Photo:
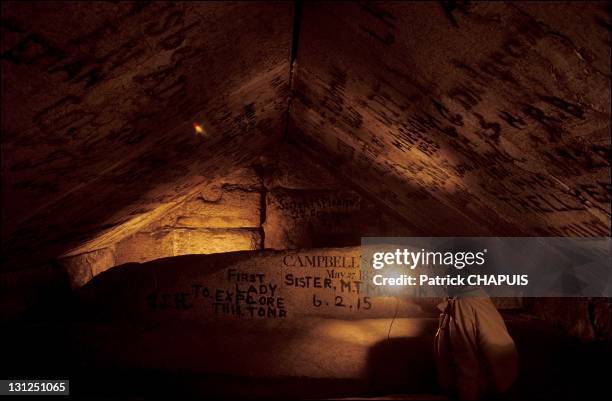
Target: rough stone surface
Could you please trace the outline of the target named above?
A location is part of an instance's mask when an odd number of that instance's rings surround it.
[[[344,183],[322,166],[292,147],[283,146],[273,156],[269,156],[262,161],[266,189],[264,230],[265,234],[265,247],[275,249],[290,249],[310,247],[359,245],[362,236],[404,236],[415,235],[415,231],[402,220],[396,219]]]
[[[43,2],[4,2],[2,8],[2,230],[3,269],[16,269],[58,256],[100,234],[137,218],[146,219],[151,211],[185,195],[197,185],[256,154],[268,144],[279,139],[287,106],[293,4],[289,2],[269,3],[235,2],[119,3],[68,2],[61,5]],[[203,124],[204,135],[195,135],[193,123]]]
[[[161,230],[153,232],[140,232],[131,237],[127,238],[116,245],[116,258],[111,266],[132,262],[143,262],[166,257],[189,254],[203,254],[227,252],[242,250],[253,250],[261,248],[261,236],[259,230],[245,229],[202,229],[183,229]]]
[[[316,2],[303,5],[299,49],[294,74],[290,137],[304,149],[410,221],[421,232],[428,235],[507,234],[559,236],[609,236],[610,230],[610,14],[605,2],[574,3],[554,6],[542,3],[504,3],[386,2],[364,3]]]
[[[259,230],[253,229],[179,229],[173,231],[174,235],[174,244],[173,255],[221,253],[244,250],[252,250],[261,249],[262,245],[261,234]]]
[[[295,59],[291,61],[293,4],[288,2],[184,3],[72,2],[61,5],[43,2],[3,2],[2,7],[2,283],[8,283],[2,295],[14,311],[39,303],[56,288],[64,288],[67,270],[77,284],[115,264],[195,252],[355,244],[360,235],[489,235],[610,236],[611,190],[610,169],[610,7],[604,2],[547,3],[423,2],[304,2]],[[603,300],[536,300],[527,307],[582,339],[610,339],[610,302]],[[284,137],[297,149],[278,147],[273,157],[264,153]],[[64,268],[40,266],[64,254]],[[194,135],[193,123],[203,124],[204,135]]]
[[[163,226],[191,228],[203,227],[214,228],[227,228],[258,227],[260,223],[261,192],[224,187],[218,198],[210,199],[200,195],[187,201],[178,208],[161,220],[159,224]]]
[[[358,216],[361,209],[361,197],[352,191],[312,190],[306,191],[279,189],[275,189],[268,192],[266,199],[266,219],[265,226],[267,247],[278,249],[321,246],[331,242],[346,241],[346,244],[338,243],[334,245],[346,245],[358,242],[361,234],[355,221],[366,216]]]
[[[60,264],[65,268],[70,280],[71,287],[76,288],[85,284],[95,276],[115,265],[115,253],[113,248],[106,248],[60,259]]]
[[[154,232],[139,232],[131,236],[126,238],[115,245],[115,249],[116,258],[112,266],[132,262],[142,262],[164,257],[172,256],[174,247],[173,232],[169,230],[161,230]]]
[[[310,316],[351,318],[349,319],[392,317],[396,314],[401,317],[425,316],[421,308],[407,296],[395,296],[399,292],[372,285],[368,270],[360,267],[360,247],[342,248],[318,248],[284,251],[250,251],[208,255],[190,255],[160,259],[141,264],[127,264],[109,269],[78,290],[89,313],[99,317],[149,322],[181,320],[198,321],[210,321],[244,319],[273,319],[281,325],[283,320]],[[113,317],[113,311],[122,310],[121,317]],[[406,289],[407,295],[413,289]]]
[[[292,146],[288,144],[278,146],[269,153],[262,156],[260,160],[263,173],[263,183],[266,188],[271,189],[278,188],[303,190],[310,189],[337,189],[342,186],[326,167],[325,168],[307,155],[297,150]]]
[[[72,251],[69,257],[61,259],[77,287],[82,285],[100,272],[113,266],[131,262],[144,262],[160,258],[189,254],[204,254],[268,248],[281,249],[359,245],[362,236],[374,235],[411,235],[413,231],[379,210],[374,204],[349,188],[321,166],[288,145],[281,145],[265,154],[249,167],[228,168],[223,176],[197,187],[192,194],[159,212],[156,217],[150,216],[135,233],[116,237],[106,247],[105,257],[98,257],[101,251],[89,251],[90,245]]]
[[[159,258],[187,254],[203,254],[244,250],[262,249],[261,218],[261,195],[262,187],[261,178],[252,167],[236,167],[227,169],[224,175],[208,183],[201,185],[191,194],[156,218],[148,220],[146,225],[134,234],[118,240],[115,244],[117,256],[114,265],[132,262],[143,262]]]

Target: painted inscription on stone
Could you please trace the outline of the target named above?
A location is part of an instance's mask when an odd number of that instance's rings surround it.
[[[386,294],[382,288],[373,286],[370,279],[361,271],[359,248],[336,248],[330,250],[286,251],[263,255],[256,254],[252,258],[232,264],[224,269],[211,273],[202,268],[202,272],[166,289],[160,288],[146,293],[146,307],[151,313],[170,315],[179,311],[184,316],[197,319],[238,318],[251,319],[280,319],[304,316],[320,316],[349,318],[366,317],[388,317],[395,313],[396,302],[393,297],[399,294]],[[175,274],[181,274],[179,266]],[[419,307],[414,306],[415,313]]]

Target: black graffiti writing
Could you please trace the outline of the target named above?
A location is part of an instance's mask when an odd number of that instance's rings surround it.
[[[359,258],[354,256],[350,256],[316,255],[287,255],[283,257],[283,266],[288,267],[319,267],[328,268],[332,267],[341,268],[354,268],[359,267]]]
[[[332,300],[326,300],[328,299],[318,297],[316,294],[313,294],[312,299],[312,305],[316,308],[326,307],[330,307],[340,308],[357,311],[360,310],[368,310],[372,309],[372,299],[368,296],[358,297],[352,302],[348,302],[345,297],[339,295],[335,295]]]
[[[288,287],[303,288],[321,288],[332,289],[332,280],[329,278],[324,278],[316,276],[296,276],[290,273],[285,275],[284,280],[284,285]]]

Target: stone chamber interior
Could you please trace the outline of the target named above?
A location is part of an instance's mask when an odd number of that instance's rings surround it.
[[[72,395],[107,398],[169,395],[259,398],[329,398],[372,397],[445,399],[436,386],[431,342],[438,323],[435,299],[416,301],[389,293],[370,297],[356,290],[360,239],[365,236],[418,236],[609,237],[611,221],[610,144],[610,3],[602,2],[284,2],[2,2],[2,266],[0,272],[0,378],[70,378]],[[552,399],[610,395],[611,298],[494,298],[517,347],[521,372],[507,399]],[[251,289],[258,296],[256,305],[246,305],[240,295]]]

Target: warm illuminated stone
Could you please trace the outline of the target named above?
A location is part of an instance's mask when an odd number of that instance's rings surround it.
[[[257,191],[250,191],[239,189],[228,189],[222,191],[217,199],[206,199],[201,195],[194,197],[170,212],[161,222],[162,226],[180,228],[184,227],[193,228],[203,227],[212,228],[226,228],[259,227],[261,218],[261,194]]]
[[[261,247],[261,236],[259,230],[245,229],[180,229],[173,232],[173,255],[198,254],[205,254],[258,249]]]
[[[60,262],[65,269],[70,279],[70,282],[73,287],[78,287],[88,282],[91,278],[115,265],[115,256],[113,250],[108,248],[102,249],[61,259]]]

